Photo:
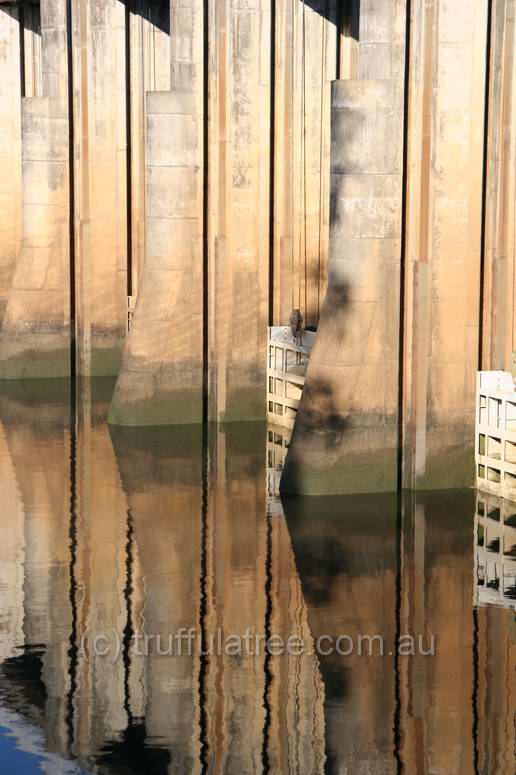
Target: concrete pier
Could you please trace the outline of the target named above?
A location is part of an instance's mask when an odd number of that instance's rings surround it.
[[[21,115],[20,95],[21,91],[19,60],[20,47],[18,13],[16,9],[0,10],[0,163],[3,173],[0,177],[0,210],[2,214],[0,221],[0,324],[2,319],[8,296],[16,259],[20,249],[21,229]]]
[[[45,0],[23,8],[16,0],[0,0],[0,159],[7,172],[0,182],[0,378],[117,375],[110,419],[115,424],[145,425],[264,419],[267,326],[287,325],[292,308],[301,310],[305,324],[318,329],[306,390],[285,471],[284,491],[325,492],[470,484],[475,370],[509,367],[514,344],[515,152],[514,0],[429,0],[424,5],[402,1],[341,4],[331,0],[183,1]]]
[[[131,328],[110,412],[110,421],[114,423],[145,425],[201,422],[202,413],[202,206],[198,152],[197,129],[200,123],[193,101],[192,91],[151,92],[147,97],[147,175],[146,260]]]
[[[0,333],[0,378],[61,377],[70,374],[69,325],[69,178],[69,133],[67,96],[66,3],[62,0],[43,0],[40,7],[41,57],[36,58],[41,70],[41,95],[36,95],[38,77],[33,79],[34,96],[21,96],[21,240],[11,277]],[[13,183],[16,192],[16,174]]]
[[[314,493],[383,491],[395,489],[397,473],[397,422],[400,304],[401,218],[402,189],[404,40],[400,33],[404,19],[404,3],[396,3],[382,14],[374,3],[361,19],[360,51],[365,50],[358,78],[334,82],[332,90],[332,138],[329,283],[281,485],[281,491]]]

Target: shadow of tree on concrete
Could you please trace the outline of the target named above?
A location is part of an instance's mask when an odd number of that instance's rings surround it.
[[[346,335],[346,311],[349,305],[349,285],[330,285],[327,290],[314,346],[293,434],[294,443],[296,437],[313,434],[324,435],[324,444],[328,449],[340,445],[344,433],[349,426],[349,418],[343,411],[336,398],[334,386],[329,379],[325,378],[318,367],[330,365],[325,363],[324,352],[329,338],[333,343],[337,337],[340,346]]]

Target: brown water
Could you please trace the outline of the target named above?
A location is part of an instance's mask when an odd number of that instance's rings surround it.
[[[420,773],[514,775],[516,718],[515,518],[469,490],[398,497],[394,495],[280,500],[273,495],[275,473],[265,467],[275,441],[261,425],[237,425],[216,429],[111,429],[104,423],[111,386],[98,382],[92,396],[80,396],[76,412],[70,412],[67,384],[12,385],[0,388],[0,479],[2,502],[0,557],[0,772],[198,773]],[[242,651],[245,633],[276,637],[276,646],[249,654]],[[399,654],[395,646],[405,634],[416,639],[416,654]],[[359,636],[378,636],[372,651],[358,651]],[[276,653],[289,636],[298,636],[293,653]],[[180,656],[176,634],[193,631],[193,648],[184,637]]]

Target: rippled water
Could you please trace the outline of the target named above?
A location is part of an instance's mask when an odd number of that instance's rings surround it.
[[[473,491],[333,498],[279,500],[273,493],[285,439],[261,425],[148,430],[108,428],[105,420],[111,385],[98,382],[91,396],[79,396],[76,412],[70,412],[67,384],[4,385],[0,390],[0,476],[2,503],[0,555],[0,772],[12,773],[235,773],[423,773],[515,775],[516,645],[515,595],[516,514]],[[296,635],[298,648],[290,653],[242,652],[245,636],[283,639]],[[395,645],[407,634],[416,639],[416,654],[400,654]],[[378,636],[371,654],[356,647],[363,635]]]

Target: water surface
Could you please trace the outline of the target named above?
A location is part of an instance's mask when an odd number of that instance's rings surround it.
[[[0,556],[0,766],[2,772],[165,774],[176,773],[407,773],[513,775],[516,718],[515,521],[511,511],[472,491],[283,500],[276,496],[277,471],[286,444],[280,433],[252,424],[205,429],[114,429],[105,424],[111,384],[98,382],[71,412],[67,383],[11,384],[0,389],[0,482],[2,501]],[[284,654],[235,652],[249,634],[284,640],[294,635],[304,649]],[[383,651],[356,653],[360,636],[379,636]],[[399,654],[396,645],[407,634],[421,641],[415,654]],[[180,655],[175,636],[191,632],[193,649],[184,636]]]

